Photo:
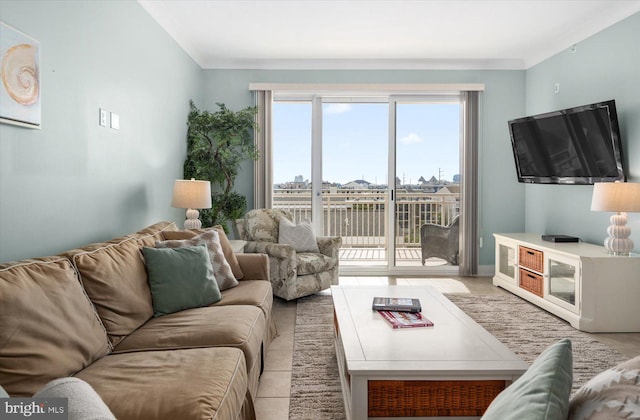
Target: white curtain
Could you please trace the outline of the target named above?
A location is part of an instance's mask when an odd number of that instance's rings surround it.
[[[258,111],[256,116],[257,128],[254,133],[254,141],[259,153],[259,157],[254,164],[254,208],[271,208],[272,204],[272,142],[272,112],[273,92],[270,90],[257,90],[255,92]]]
[[[472,276],[477,274],[478,270],[479,238],[478,231],[478,211],[479,207],[478,192],[478,140],[479,102],[479,91],[465,91],[461,93],[462,103],[462,116],[463,120],[462,129],[461,163],[462,173],[461,194],[460,244],[459,274],[463,276]]]

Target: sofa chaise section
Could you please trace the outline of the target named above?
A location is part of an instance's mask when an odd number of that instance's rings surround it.
[[[202,348],[198,349],[139,352],[108,355],[75,375],[90,384],[100,396],[118,419],[155,420],[200,419],[254,419],[251,398],[247,391],[247,376],[244,356],[240,350],[233,348]]]

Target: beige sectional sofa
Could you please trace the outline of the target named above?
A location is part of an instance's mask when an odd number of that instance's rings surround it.
[[[266,349],[276,332],[271,313],[273,301],[267,256],[259,254],[224,255],[234,260],[234,275],[241,277],[235,287],[222,291],[222,299],[213,305],[193,308],[155,317],[142,247],[153,247],[155,242],[182,237],[174,223],[160,222],[133,234],[65,252],[61,255],[0,264],[0,385],[13,397],[30,397],[55,378],[74,376],[90,384],[118,419],[255,419],[253,405]],[[196,232],[182,232],[184,237]]]

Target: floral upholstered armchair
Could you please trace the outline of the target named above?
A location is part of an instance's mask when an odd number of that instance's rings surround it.
[[[303,223],[295,226],[291,213],[286,210],[264,209],[257,209],[247,212],[240,229],[246,242],[244,253],[262,253],[268,255],[270,263],[270,279],[273,287],[274,295],[286,300],[290,300],[313,294],[338,283],[339,251],[341,244],[341,237],[314,237],[310,225]]]

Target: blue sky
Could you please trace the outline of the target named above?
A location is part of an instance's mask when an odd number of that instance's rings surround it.
[[[343,184],[358,179],[364,179],[373,183],[387,183],[388,151],[388,103],[334,103],[323,105],[323,180]],[[416,183],[421,175],[428,179],[432,176],[438,177],[438,170],[442,170],[442,178],[448,180],[459,173],[459,104],[399,104],[397,111],[397,176],[406,183]],[[274,183],[292,182],[297,174],[311,180],[311,103],[281,103],[275,102],[273,115],[274,159]]]

